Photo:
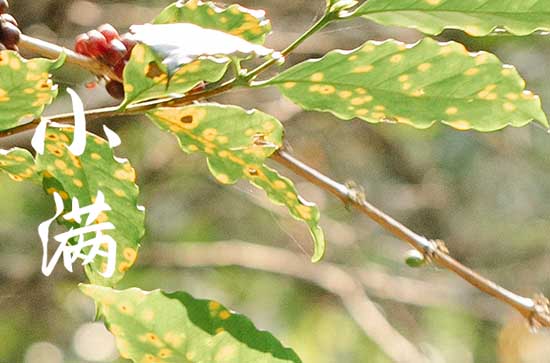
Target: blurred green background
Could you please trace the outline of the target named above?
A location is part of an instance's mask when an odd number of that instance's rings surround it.
[[[351,181],[363,186],[369,200],[419,233],[445,239],[455,258],[521,294],[550,293],[550,135],[540,127],[532,126],[486,134],[457,131],[439,124],[424,132],[405,126],[341,121],[328,114],[304,112],[282,98],[275,90],[235,90],[216,101],[254,107],[278,117],[286,125],[286,140],[293,154],[340,182]],[[173,138],[162,133],[142,117],[112,119],[104,122],[119,133],[123,141],[116,154],[129,158],[138,172],[142,203],[147,209],[147,232],[138,262],[119,286],[137,286],[144,289],[186,290],[197,297],[216,299],[251,318],[259,328],[269,330],[298,353],[304,362],[392,362],[386,353],[352,319],[338,297],[313,284],[288,277],[239,267],[187,266],[184,260],[176,266],[161,258],[175,249],[184,254],[192,246],[198,247],[204,258],[221,258],[214,243],[221,241],[247,242],[291,251],[308,266],[311,243],[307,230],[278,207],[270,205],[262,193],[242,182],[233,187],[222,187],[209,175],[203,156],[182,154]],[[322,207],[322,224],[330,241],[326,261],[341,265],[355,278],[363,277],[366,294],[392,326],[434,362],[464,363],[475,362],[550,362],[550,335],[544,331],[534,335],[513,310],[473,289],[448,272],[432,268],[410,269],[402,262],[408,248],[363,216],[351,211],[330,196],[279,167],[282,173],[293,178],[302,194]],[[51,363],[119,362],[113,340],[100,323],[93,323],[93,303],[77,291],[77,283],[84,280],[81,270],[70,275],[59,266],[49,279],[40,274],[42,250],[36,226],[53,215],[53,202],[37,187],[0,177],[0,362]],[[169,1],[118,1],[12,0],[12,11],[24,33],[71,47],[75,35],[107,22],[124,32],[129,25],[147,22]],[[540,95],[546,110],[550,110],[550,39],[543,35],[516,38],[504,35],[473,39],[451,30],[437,39],[463,41],[469,50],[490,50],[504,62],[516,65],[532,91]],[[361,19],[330,26],[303,45],[288,60],[289,65],[336,48],[352,49],[368,39],[394,38],[414,43],[421,35],[409,29],[382,27]],[[275,29],[266,44],[279,50],[294,39],[321,14],[325,0],[242,0],[241,5],[265,10]],[[54,77],[61,85],[76,88],[89,109],[115,104],[101,86],[90,90],[83,86],[95,78],[73,67],[65,67]],[[0,140],[0,147],[29,146],[30,133]],[[47,114],[71,111],[67,95],[63,92]],[[90,130],[100,130],[101,121],[88,124]]]

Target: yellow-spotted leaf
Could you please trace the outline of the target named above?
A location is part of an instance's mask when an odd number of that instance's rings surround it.
[[[368,0],[355,11],[354,15],[361,16],[382,24],[415,28],[425,33],[435,35],[440,33],[445,29],[460,29],[474,36],[484,36],[499,28],[516,35],[527,35],[538,30],[550,31],[550,2],[546,0],[452,0]]]
[[[255,56],[262,57],[272,55],[274,51],[261,45],[252,43],[239,37],[217,30],[203,28],[197,25],[189,23],[175,23],[171,24],[156,24],[134,25],[130,29],[138,41],[151,47],[163,60],[170,74],[183,65],[205,56],[224,59],[231,57],[241,59],[246,59]]]
[[[4,150],[0,149],[0,171],[7,173],[10,178],[16,181],[30,180],[31,181],[40,184],[42,178],[37,169],[34,158],[28,150],[17,148],[13,148],[9,150]]]
[[[293,183],[265,165],[265,160],[282,145],[283,128],[279,121],[271,116],[256,110],[250,111],[234,106],[226,106],[215,104],[202,104],[176,108],[160,108],[152,111],[148,114],[161,129],[171,132],[177,137],[183,150],[187,152],[201,152],[207,155],[209,168],[217,180],[224,184],[231,184],[240,179],[247,179],[254,185],[264,190],[270,199],[275,203],[285,205],[293,217],[308,224],[314,240],[315,249],[312,260],[316,261],[322,258],[325,250],[325,242],[322,231],[318,224],[320,216],[316,206],[306,202],[298,196]]]
[[[25,121],[29,121],[41,115],[46,105],[50,104],[57,95],[57,86],[51,81],[49,72],[53,69],[60,67],[64,61],[64,56],[55,61],[39,58],[28,60],[21,57],[17,52],[6,50],[0,52],[0,130],[5,130],[13,127]]]
[[[190,23],[195,24],[204,28],[219,30],[239,37],[254,43],[263,43],[267,34],[271,32],[271,26],[270,21],[265,18],[265,12],[262,10],[251,10],[236,4],[233,4],[227,7],[220,7],[210,1],[206,2],[198,0],[190,0],[188,1],[179,1],[171,5],[162,11],[154,20],[154,24],[183,23]]]
[[[242,315],[232,312],[218,302],[209,300],[199,300],[184,292],[168,293],[158,290],[148,292],[135,288],[120,291],[93,285],[81,285],[81,290],[96,301],[108,328],[115,336],[118,349],[122,357],[137,363],[152,362],[178,363],[189,362],[214,363],[242,363],[247,362],[276,363],[300,363],[300,359],[293,350],[285,347],[270,333],[258,330],[249,319]]]
[[[333,51],[320,59],[307,61],[290,68],[267,83],[278,87],[284,95],[307,110],[328,111],[342,119],[348,120],[356,117],[372,123],[383,122],[403,123],[419,128],[426,128],[439,121],[461,130],[491,131],[500,129],[508,125],[521,127],[534,120],[547,127],[548,122],[538,97],[525,89],[525,83],[514,67],[502,64],[494,55],[485,52],[469,53],[461,44],[453,42],[443,43],[427,38],[413,45],[408,45],[391,40],[380,43],[371,41],[352,51]]]
[[[151,48],[144,44],[138,44],[134,49],[131,57],[124,71],[124,80],[125,100],[123,105],[135,103],[157,98],[162,98],[174,95],[182,95],[192,89],[203,81],[210,82],[214,82],[220,80],[226,72],[229,63],[229,59],[221,59],[209,57],[202,57],[180,67],[176,69],[171,76],[166,65],[162,63],[162,58],[154,52]]]
[[[81,208],[91,205],[95,202],[99,191],[104,195],[106,204],[112,209],[100,214],[93,223],[111,222],[115,229],[102,231],[104,235],[110,236],[116,243],[116,256],[115,271],[112,277],[103,277],[108,261],[106,257],[98,256],[86,267],[87,276],[92,283],[111,286],[118,282],[135,262],[140,241],[144,234],[144,209],[138,205],[138,188],[135,183],[135,172],[128,161],[116,158],[107,141],[91,133],[87,133],[85,152],[79,156],[73,155],[67,147],[73,142],[73,127],[50,127],[46,131],[44,154],[37,156],[37,165],[44,173],[44,186],[48,194],[58,193],[65,201],[65,213],[70,212],[72,198],[76,198]],[[85,225],[87,218],[83,218],[81,228]],[[70,226],[74,228],[74,220]]]

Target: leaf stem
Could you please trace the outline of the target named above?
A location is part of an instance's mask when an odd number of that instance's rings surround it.
[[[274,57],[243,75],[243,78],[249,81],[253,80],[256,77],[261,73],[279,62],[283,58],[285,57],[298,47],[311,36],[325,27],[331,22],[338,18],[332,13],[326,11],[322,17],[317,21],[305,32],[297,39],[287,47],[280,52],[280,57]]]

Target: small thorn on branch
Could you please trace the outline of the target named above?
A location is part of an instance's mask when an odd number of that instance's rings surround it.
[[[450,255],[450,252],[444,241],[439,239],[429,240],[427,245],[422,252],[427,262],[433,265],[435,261],[437,261],[439,254]]]

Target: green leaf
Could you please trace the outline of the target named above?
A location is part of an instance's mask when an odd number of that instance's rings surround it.
[[[214,82],[220,80],[226,72],[230,61],[227,59],[201,58],[182,66],[170,77],[166,65],[162,64],[162,58],[155,53],[151,48],[144,44],[139,44],[135,46],[130,59],[124,70],[124,81],[125,99],[123,103],[124,106],[130,104],[144,101],[156,98],[163,98],[172,95],[182,95],[192,89],[203,81],[210,82]]]
[[[428,38],[413,45],[407,45],[391,40],[380,43],[372,41],[353,51],[332,51],[321,59],[306,61],[291,68],[265,84],[276,85],[284,95],[307,110],[328,111],[342,119],[348,120],[356,117],[372,123],[383,122],[397,122],[411,125],[418,128],[426,128],[439,121],[461,130],[474,129],[480,131],[494,131],[509,125],[517,127],[523,126],[534,120],[548,127],[547,118],[542,110],[539,98],[525,89],[525,83],[514,67],[502,64],[494,55],[485,52],[468,53],[462,45],[454,42],[440,43]]]
[[[460,29],[473,36],[484,36],[499,28],[503,29],[515,35],[527,35],[539,30],[550,31],[550,3],[546,0],[510,0],[506,1],[498,0],[393,0],[368,0],[355,11],[353,15],[364,17],[384,25],[393,25],[414,28],[428,34],[437,35],[445,29]]]
[[[21,57],[17,52],[5,50],[0,52],[0,130],[5,130],[13,127],[24,121],[29,121],[41,115],[46,105],[50,104],[57,95],[57,86],[52,83],[49,72],[53,69],[60,67],[64,61],[64,56],[54,61],[41,58],[27,60]]]
[[[131,29],[136,39],[141,43],[134,47],[129,61],[124,70],[124,83],[125,99],[121,107],[131,104],[156,98],[162,98],[175,95],[181,96],[202,82],[216,82],[223,77],[231,60],[239,61],[254,56],[265,56],[270,55],[277,56],[272,50],[249,42],[238,37],[215,30],[202,28],[196,25],[187,23],[177,23],[175,24],[157,24],[135,25]]]
[[[216,30],[203,28],[194,24],[186,23],[177,23],[173,24],[149,24],[132,26],[131,30],[136,40],[151,47],[163,60],[167,67],[169,74],[173,74],[176,69],[201,57],[211,56],[215,59],[226,59],[230,58],[247,59],[256,56],[265,56],[272,55],[274,51],[261,45],[254,44],[236,36]]]
[[[138,188],[135,184],[135,172],[129,162],[116,159],[107,141],[94,134],[87,133],[85,152],[80,156],[74,156],[66,147],[72,143],[74,127],[57,128],[49,126],[46,133],[44,155],[37,155],[37,165],[44,173],[44,185],[48,194],[59,193],[66,203],[66,212],[70,212],[70,201],[73,197],[77,198],[81,207],[93,204],[99,190],[104,194],[106,203],[111,207],[110,211],[102,212],[95,223],[110,221],[115,226],[115,230],[108,230],[103,233],[112,237],[117,242],[117,257],[115,273],[111,278],[105,278],[99,272],[104,271],[106,259],[98,255],[93,262],[87,265],[86,272],[91,283],[112,286],[122,278],[127,270],[134,264],[137,254],[139,243],[144,234],[144,210],[138,206]]]
[[[158,290],[146,292],[136,288],[120,291],[104,287],[89,285],[81,285],[81,290],[97,302],[106,321],[107,326],[116,338],[118,348],[121,356],[137,363],[149,362],[156,363],[164,362],[239,363],[251,362],[272,363],[299,363],[300,360],[293,350],[286,348],[268,332],[258,330],[248,318],[230,311],[216,301],[198,300],[184,292],[168,293]]]
[[[199,0],[191,0],[189,1],[179,1],[169,6],[160,13],[153,21],[154,24],[183,23],[190,23],[195,24],[204,28],[219,30],[239,37],[254,43],[262,44],[264,42],[266,35],[270,33],[271,27],[270,21],[265,18],[265,12],[261,10],[251,10],[236,4],[233,4],[228,7],[224,8],[218,6],[212,2],[203,2]]]
[[[292,182],[268,167],[264,163],[282,144],[283,128],[279,121],[271,116],[256,110],[250,111],[234,106],[224,106],[216,104],[202,104],[176,108],[160,108],[150,112],[148,116],[153,119],[160,128],[175,134],[183,150],[188,153],[199,151],[207,155],[209,168],[218,181],[224,184],[231,184],[240,179],[247,179],[254,185],[264,190],[274,203],[285,205],[293,217],[308,224],[315,243],[314,261],[321,259],[325,250],[325,242],[322,230],[318,224],[320,216],[316,206],[306,202],[299,197]]]
[[[8,174],[11,179],[17,181],[29,180],[36,183],[40,184],[42,178],[36,167],[34,158],[31,153],[27,150],[19,148],[14,148],[7,150],[0,149],[0,170]]]

